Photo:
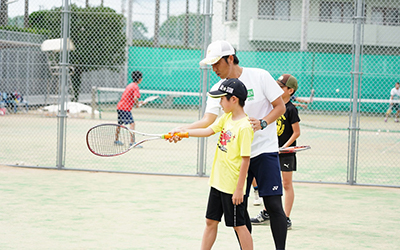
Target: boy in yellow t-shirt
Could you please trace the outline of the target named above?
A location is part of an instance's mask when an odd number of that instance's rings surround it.
[[[242,250],[253,249],[253,243],[251,235],[246,226],[245,216],[247,207],[244,203],[244,197],[246,186],[246,179],[250,161],[251,145],[253,139],[254,133],[248,118],[243,108],[247,95],[247,90],[244,84],[236,78],[227,80],[220,85],[219,89],[208,93],[209,96],[215,98],[221,98],[220,103],[225,113],[217,121],[207,128],[201,129],[188,129],[182,132],[188,132],[190,137],[207,137],[219,132],[220,133],[209,181],[211,187],[208,202],[206,216],[206,226],[203,236],[201,250],[211,249],[215,241],[218,229],[218,225],[224,215],[225,223],[227,227],[233,227],[239,239]]]

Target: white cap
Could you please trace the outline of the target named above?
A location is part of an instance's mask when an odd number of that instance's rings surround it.
[[[235,50],[232,46],[231,44],[226,41],[219,40],[210,44],[207,49],[207,53],[206,58],[199,62],[201,66],[210,65],[211,65],[217,62],[224,56],[230,55],[234,55],[235,54]]]

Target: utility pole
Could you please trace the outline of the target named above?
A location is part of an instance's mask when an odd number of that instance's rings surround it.
[[[7,0],[1,0],[0,13],[0,26],[7,26],[8,22],[8,5]]]
[[[27,28],[29,27],[29,0],[25,0],[25,4],[24,19],[24,27]]]
[[[308,49],[307,35],[308,31],[309,12],[309,0],[303,0],[302,9],[302,14],[301,33],[301,37],[300,50],[303,51],[307,51]]]
[[[160,0],[156,0],[155,13],[155,22],[154,29],[153,46],[155,47],[159,47],[159,28],[160,10]]]
[[[169,36],[170,36],[169,32],[170,32],[169,28],[170,24],[169,26],[170,22],[169,18],[170,16],[170,0],[167,0],[167,15],[166,28],[166,32],[165,37],[166,35],[166,42],[168,46],[169,44]]]
[[[184,40],[184,47],[187,48],[189,47],[189,0],[186,0],[186,10],[185,21]]]

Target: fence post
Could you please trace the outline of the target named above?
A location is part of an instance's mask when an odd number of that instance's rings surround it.
[[[211,24],[211,7],[210,0],[205,1],[205,12],[204,14],[205,18],[204,23],[205,25],[204,32],[203,57],[206,57],[207,48],[210,42],[211,38],[210,26]],[[201,66],[202,73],[202,88],[201,101],[202,99],[201,107],[201,111],[200,116],[202,117],[205,111],[207,94],[208,77],[209,71],[209,66]],[[199,145],[198,174],[200,176],[204,176],[205,172],[205,169],[206,150],[205,151],[206,146],[205,142],[207,138],[201,137]]]
[[[364,18],[363,7],[364,5],[363,0],[356,0],[356,12],[354,30],[353,58],[353,86],[351,110],[351,119],[349,129],[349,153],[348,160],[349,158],[348,171],[348,182],[351,186],[356,183],[356,175],[355,171],[357,162],[357,156],[359,128],[359,91],[361,84],[361,68],[362,44],[363,22]]]
[[[91,99],[91,105],[92,109],[91,114],[91,119],[94,119],[95,117],[95,109],[97,108],[96,101],[97,86],[92,86]]]
[[[60,110],[58,116],[58,138],[57,161],[57,168],[60,169],[64,167],[65,157],[65,141],[66,117],[67,119],[66,110],[66,98],[67,92],[66,88],[68,79],[67,68],[69,64],[68,51],[67,49],[70,24],[70,8],[68,0],[64,0],[64,7],[62,13],[63,13],[62,26],[63,37],[62,39],[63,43],[62,52],[62,61],[60,64],[62,68],[61,82],[60,97]]]

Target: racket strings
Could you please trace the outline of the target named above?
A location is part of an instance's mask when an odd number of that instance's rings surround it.
[[[97,154],[102,155],[108,156],[119,154],[128,150],[130,146],[131,140],[132,139],[131,134],[128,130],[122,127],[114,126],[100,126],[92,129],[88,135],[88,144],[93,152]],[[116,134],[119,127],[118,140]]]

